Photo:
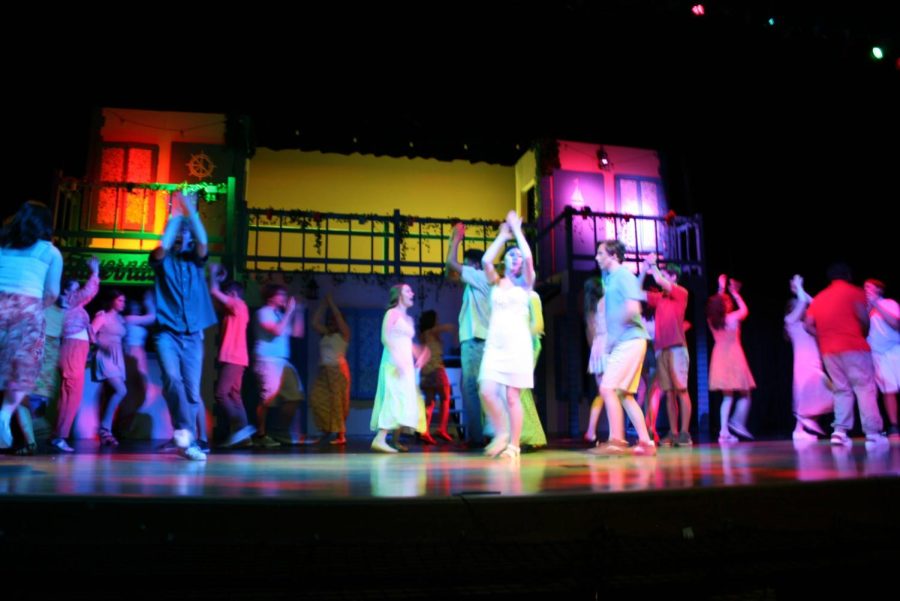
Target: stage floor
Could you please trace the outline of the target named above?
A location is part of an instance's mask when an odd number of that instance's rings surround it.
[[[380,498],[437,499],[471,495],[517,497],[713,489],[717,487],[749,487],[900,476],[900,443],[869,447],[858,439],[851,448],[830,446],[825,440],[796,447],[791,441],[742,443],[723,447],[716,444],[661,450],[656,457],[599,457],[571,445],[525,453],[518,462],[486,458],[474,451],[457,451],[453,445],[422,447],[413,445],[411,452],[389,456],[368,451],[368,441],[354,440],[345,449],[323,445],[265,451],[251,450],[212,452],[207,463],[186,461],[174,454],[156,452],[150,443],[125,443],[117,450],[98,449],[95,442],[83,441],[75,454],[53,454],[30,457],[0,456],[0,496],[139,498],[158,499],[183,498],[195,501],[355,501]]]

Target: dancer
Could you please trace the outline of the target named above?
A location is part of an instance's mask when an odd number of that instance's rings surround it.
[[[340,310],[335,303],[332,296],[328,294],[324,303],[320,303],[313,317],[312,326],[320,336],[319,351],[319,369],[311,390],[310,403],[317,428],[326,435],[335,433],[336,437],[328,443],[335,445],[346,445],[346,420],[349,415],[350,399],[350,371],[346,356],[351,331]]]
[[[472,448],[482,447],[484,443],[483,404],[480,396],[478,380],[487,334],[490,312],[490,294],[491,286],[482,267],[483,250],[472,248],[465,249],[464,263],[460,264],[457,258],[460,244],[465,238],[465,229],[463,223],[457,223],[451,233],[446,260],[446,266],[448,273],[452,270],[460,274],[461,279],[465,284],[459,316],[459,326],[458,335],[460,343],[462,380],[460,385],[463,404],[464,428],[467,445]]]
[[[96,295],[99,289],[99,261],[96,256],[87,260],[90,276],[83,286],[79,286],[77,280],[69,279],[64,282],[63,293],[59,299],[59,304],[65,311],[59,361],[59,368],[61,375],[61,383],[55,432],[51,445],[61,452],[70,453],[75,451],[67,442],[76,416],[82,402],[87,355],[94,334],[88,313],[84,308]]]
[[[106,407],[101,416],[98,435],[102,446],[118,446],[118,441],[113,434],[112,429],[116,410],[127,393],[126,380],[126,369],[124,357],[123,341],[126,331],[125,321],[121,314],[125,307],[125,295],[114,288],[110,293],[104,309],[97,312],[91,325],[97,345],[94,366],[94,376],[97,381],[105,382],[111,391]]]
[[[755,381],[748,365],[740,340],[740,324],[749,314],[746,304],[739,293],[740,283],[735,280],[729,280],[723,273],[718,280],[718,293],[708,299],[706,310],[707,320],[714,339],[709,368],[709,391],[722,391],[723,399],[720,409],[720,424],[719,443],[733,443],[739,441],[728,429],[748,439],[753,438],[746,426],[750,407],[750,391],[755,388]],[[733,417],[728,420],[736,397]],[[729,294],[725,293],[726,283]]]
[[[204,266],[208,258],[208,238],[197,208],[197,193],[176,192],[173,196],[173,211],[168,220],[159,246],[150,255],[150,264],[155,273],[155,296],[159,329],[156,341],[163,382],[163,391],[172,419],[175,442],[182,457],[194,461],[206,461],[207,457],[195,442],[198,419],[204,409],[200,388],[203,360],[203,335],[206,328],[217,323],[204,272]]]
[[[34,201],[28,201],[0,228],[0,388],[4,389],[3,403],[0,409],[0,449],[9,448],[13,443],[10,423],[14,412],[24,433],[32,431],[32,440],[26,442],[26,446],[34,443],[30,412],[17,410],[24,397],[32,390],[40,370],[44,339],[44,308],[54,302],[58,296],[63,263],[61,253],[52,243],[52,218],[47,205]]]
[[[143,295],[143,303],[136,300],[128,300],[126,304],[124,345],[126,356],[133,360],[141,379],[144,403],[150,399],[155,398],[159,390],[150,380],[146,349],[146,341],[148,337],[148,327],[156,322],[156,311],[153,292],[149,290]]]
[[[648,258],[646,267],[662,291],[648,291],[647,296],[648,304],[655,314],[654,345],[657,362],[657,389],[666,394],[666,406],[670,430],[667,438],[671,446],[692,446],[692,440],[689,432],[692,409],[692,405],[688,389],[689,356],[685,332],[685,317],[688,300],[688,290],[678,284],[680,269],[677,265],[670,263],[660,270],[655,260]],[[655,397],[651,391],[651,408],[648,414],[648,421],[655,436],[656,409],[659,402],[659,391]]]
[[[428,348],[430,355],[428,362],[422,367],[420,382],[420,388],[424,394],[426,410],[426,428],[421,436],[424,441],[430,444],[435,444],[435,440],[430,433],[430,426],[436,402],[441,401],[439,429],[437,436],[447,441],[453,440],[447,430],[449,421],[451,389],[443,361],[443,346],[441,334],[452,332],[455,327],[450,324],[437,324],[437,315],[435,311],[430,310],[422,313],[419,323],[420,340]]]
[[[850,446],[852,442],[848,434],[854,423],[854,394],[856,398],[867,443],[876,444],[888,443],[887,438],[882,434],[883,422],[878,408],[874,366],[870,347],[865,338],[865,333],[870,324],[866,298],[864,291],[851,283],[852,275],[849,266],[844,263],[837,263],[829,266],[827,274],[831,284],[814,297],[808,308],[805,320],[806,330],[816,337],[824,366],[833,384],[835,413],[831,445]]]
[[[496,237],[485,253],[482,262],[485,273],[494,287],[491,292],[491,315],[479,379],[481,394],[495,433],[494,438],[485,450],[485,454],[492,457],[500,455],[514,459],[519,456],[523,414],[520,399],[521,390],[533,387],[534,360],[529,319],[529,294],[533,287],[535,276],[531,252],[521,228],[521,218],[510,210]],[[504,258],[505,269],[502,279],[496,272],[493,262],[507,242],[514,239],[517,245],[506,250]],[[505,387],[505,404],[502,396]]]
[[[415,330],[412,318],[406,313],[413,304],[415,294],[407,284],[397,284],[391,287],[389,304],[382,323],[381,338],[384,347],[379,372],[378,383],[370,425],[371,429],[378,432],[370,445],[372,449],[379,452],[392,453],[409,450],[400,442],[400,429],[405,428],[417,431],[424,431],[425,422],[423,402],[416,386],[416,369],[421,369],[430,356],[427,347],[421,347],[412,343]],[[392,430],[394,446],[388,445],[386,437]]]
[[[815,338],[806,331],[803,324],[808,306],[813,298],[803,289],[803,277],[795,274],[790,281],[790,289],[797,296],[789,302],[787,313],[784,318],[785,330],[792,343],[793,351],[793,411],[797,421],[792,436],[793,440],[798,442],[818,440],[816,434],[825,434],[817,422],[816,417],[833,411],[834,401],[828,378],[824,371],[820,354]]]
[[[898,428],[898,417],[897,394],[900,387],[900,306],[895,300],[884,298],[885,284],[879,280],[869,279],[863,284],[869,310],[870,326],[867,341],[871,347],[877,387],[882,393],[885,410],[889,420],[888,437],[894,439],[900,439],[900,428]]]
[[[235,281],[224,282],[226,274],[224,267],[218,264],[212,264],[209,271],[210,275],[209,282],[211,295],[221,306],[224,312],[220,349],[218,357],[219,365],[219,372],[215,390],[215,398],[229,420],[229,435],[223,446],[227,447],[252,445],[251,437],[257,430],[248,424],[248,419],[241,392],[244,373],[249,364],[247,341],[247,329],[249,322],[249,309],[243,298],[244,290],[243,286]]]
[[[598,243],[595,259],[604,274],[604,292],[607,339],[606,349],[608,356],[600,387],[609,420],[610,437],[607,443],[589,451],[600,455],[618,455],[629,451],[626,443],[623,409],[626,413],[638,434],[639,441],[632,451],[640,455],[656,455],[656,445],[649,436],[644,416],[634,397],[638,388],[642,365],[647,346],[648,334],[641,316],[641,302],[643,295],[636,277],[622,265],[625,254],[625,245],[617,239]]]
[[[299,375],[290,360],[290,338],[304,336],[303,308],[294,297],[289,297],[286,288],[278,284],[270,283],[264,288],[263,295],[264,306],[256,312],[254,322],[256,341],[254,349],[254,370],[259,382],[260,401],[257,407],[257,433],[253,438],[254,446],[268,448],[277,447],[283,444],[304,443],[305,439],[295,441],[293,434],[271,436],[267,434],[268,410],[278,404],[280,408],[280,428],[290,428],[300,400],[304,399],[304,392]]]

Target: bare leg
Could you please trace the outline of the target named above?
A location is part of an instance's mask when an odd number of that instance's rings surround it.
[[[438,435],[446,440],[452,440],[447,430],[449,423],[451,390],[448,382],[442,388],[440,392],[441,396],[441,402],[440,421]]]
[[[18,406],[16,410],[16,417],[25,439],[26,446],[30,446],[36,443],[35,438],[31,410],[27,403],[23,403]]]
[[[653,380],[648,398],[648,402],[646,416],[646,424],[648,432],[652,440],[657,441],[659,437],[657,433],[656,426],[662,392],[659,387],[656,379]],[[667,396],[667,408],[668,406],[668,395]]]
[[[600,392],[600,386],[602,378],[602,374],[596,374],[594,375],[598,391],[598,395],[593,399],[589,415],[589,422],[588,427],[584,435],[585,440],[592,443],[596,442],[597,438],[597,427],[604,404],[603,398]]]
[[[484,407],[495,433],[492,441],[485,449],[485,455],[494,456],[502,452],[509,443],[510,437],[510,423],[498,392],[500,384],[486,380],[481,383],[480,392]]]
[[[692,405],[689,392],[687,390],[677,391],[680,408],[680,424],[682,432],[690,432],[690,422],[692,414]]]
[[[103,414],[100,424],[101,429],[111,431],[116,410],[127,393],[127,389],[124,382],[121,378],[109,378],[107,383],[113,390]]]
[[[749,413],[751,401],[748,391],[742,391],[737,399],[732,422],[731,427],[736,430],[739,434],[747,438],[753,438],[747,428],[747,421]]]
[[[732,391],[723,391],[723,398],[720,410],[720,430],[719,437],[721,442],[723,439],[730,440],[734,437],[730,433],[728,427],[728,423],[733,401]]]
[[[599,419],[601,413],[604,405],[603,397],[599,395],[594,398],[591,407],[589,417],[589,422],[588,427],[584,435],[585,440],[592,443],[597,441],[597,434],[596,432]]]
[[[520,440],[523,422],[523,413],[520,398],[520,389],[512,387],[507,387],[507,405],[510,423],[510,436],[509,444],[515,447],[519,447]]]
[[[640,441],[646,443],[651,441],[645,421],[645,419],[640,407],[632,395],[626,393],[622,393],[621,400],[622,405],[629,418],[636,430]]]
[[[609,388],[601,388],[601,393],[604,400],[609,426],[609,442],[617,441],[620,442],[625,440],[625,430],[623,408],[615,389]]]
[[[12,391],[5,391],[3,403],[0,409],[0,448],[9,448],[13,442],[10,424],[13,414],[26,395],[24,391]]]
[[[680,430],[679,421],[679,410],[676,397],[673,391],[666,391],[666,405],[667,415],[670,427],[670,432],[674,440],[675,438],[676,440]]]

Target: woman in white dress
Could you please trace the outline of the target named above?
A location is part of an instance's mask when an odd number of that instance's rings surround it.
[[[529,294],[533,287],[535,276],[531,252],[521,229],[521,219],[514,211],[510,211],[496,238],[484,254],[482,261],[485,273],[490,283],[494,284],[491,293],[491,316],[479,378],[480,390],[486,411],[496,434],[484,452],[489,456],[519,457],[523,415],[520,397],[520,390],[532,388],[534,363],[529,316]],[[497,274],[493,262],[507,241],[515,239],[517,246],[508,249],[504,258],[505,270],[502,278]]]
[[[790,282],[791,291],[797,296],[789,304],[787,313],[784,319],[785,330],[792,343],[793,351],[793,411],[796,418],[796,425],[791,437],[796,441],[813,441],[819,439],[814,433],[825,434],[816,420],[816,416],[832,412],[834,408],[833,394],[829,386],[830,382],[824,370],[818,346],[815,338],[805,330],[803,323],[807,307],[813,298],[803,289],[803,278],[799,275],[794,275]]]
[[[381,338],[384,348],[380,367],[377,389],[370,426],[377,433],[371,444],[372,450],[388,453],[395,453],[406,448],[399,443],[400,428],[407,428],[419,431],[424,430],[424,407],[417,388],[415,370],[421,368],[428,359],[429,354],[426,348],[413,344],[415,329],[413,321],[406,311],[412,306],[415,294],[407,284],[397,284],[391,288],[389,306],[382,323]],[[388,432],[394,430],[394,448],[388,444],[386,439]]]

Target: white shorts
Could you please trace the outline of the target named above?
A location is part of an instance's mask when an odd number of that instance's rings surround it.
[[[616,344],[608,356],[600,387],[624,391],[630,394],[635,394],[638,389],[641,372],[647,345],[646,339],[633,339]]]
[[[260,389],[260,398],[262,403],[267,406],[275,404],[278,398],[290,401],[297,401],[304,398],[304,391],[298,374],[295,368],[287,359],[267,357],[263,358],[256,356],[254,366],[254,372],[257,377]]]
[[[900,391],[900,346],[895,346],[885,353],[872,353],[872,357],[875,370],[875,379],[879,390],[883,393],[894,393]]]

